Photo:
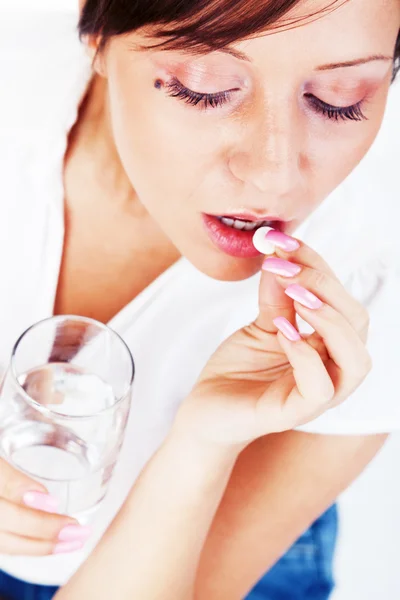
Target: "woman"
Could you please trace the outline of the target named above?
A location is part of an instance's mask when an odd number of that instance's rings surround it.
[[[126,437],[111,489],[93,524],[92,532],[53,512],[56,507],[43,488],[2,465],[1,569],[20,580],[43,586],[62,586],[84,561],[122,505],[139,473],[160,446],[94,557],[64,592],[68,597],[89,597],[94,591],[122,598],[187,597],[187,589],[195,598],[241,598],[372,459],[390,430],[398,428],[400,417],[394,397],[378,397],[384,376],[388,389],[397,382],[390,344],[399,331],[395,311],[399,286],[391,228],[393,213],[378,222],[356,202],[349,206],[345,183],[342,198],[325,200],[365,156],[380,129],[393,72],[400,8],[397,0],[378,6],[374,0],[253,2],[134,2],[89,0],[81,5],[80,31],[89,55],[86,60],[69,23],[40,16],[3,21],[1,181],[2,193],[0,251],[4,290],[0,300],[1,360],[5,362],[17,334],[34,321],[52,314],[77,313],[108,322],[129,342],[136,364],[135,398]],[[296,250],[292,238],[270,233],[280,262],[253,251],[251,228],[266,221],[287,235],[303,233],[303,244]],[[295,347],[305,349],[297,382],[305,399],[287,403],[290,412],[271,414],[270,398],[285,400],[294,385],[289,356]],[[248,428],[249,403],[242,414],[235,411],[234,396],[265,397],[266,414],[259,429]],[[295,312],[322,336],[292,344],[276,331],[281,328],[295,339]],[[4,575],[2,593],[12,595],[11,586],[22,585],[22,593],[53,595],[56,590],[22,584]],[[302,307],[297,286],[285,294],[288,283],[304,287],[324,302],[322,309]],[[124,547],[128,560],[106,572],[103,565]],[[283,431],[300,425],[336,402],[347,401],[297,431]],[[363,384],[369,368],[366,309],[371,313],[370,350],[375,367]],[[316,582],[313,599],[327,598],[326,581]],[[311,363],[315,364],[322,387],[314,387]],[[296,587],[283,596],[263,594],[262,598],[295,597]],[[256,304],[262,266],[260,316]],[[194,507],[198,528],[189,528]],[[231,333],[244,328],[212,354]],[[315,248],[329,256],[329,267]],[[346,289],[333,273],[344,275]],[[321,367],[331,357],[329,373]],[[167,46],[145,49],[167,40]],[[161,507],[161,493],[170,504]],[[179,469],[183,479],[170,476]]]

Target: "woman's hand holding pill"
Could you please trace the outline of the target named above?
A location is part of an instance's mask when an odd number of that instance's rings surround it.
[[[264,259],[259,290],[259,313],[255,321],[236,332],[221,344],[205,366],[191,393],[180,409],[176,423],[177,428],[186,428],[208,441],[219,444],[243,447],[258,437],[271,433],[291,429],[312,419],[345,400],[362,382],[371,369],[371,360],[366,347],[369,319],[366,309],[350,295],[323,259],[310,247],[280,232],[266,228],[265,232],[256,232],[255,246],[264,253],[276,253]],[[310,335],[300,335],[296,327],[296,313],[316,331]]]

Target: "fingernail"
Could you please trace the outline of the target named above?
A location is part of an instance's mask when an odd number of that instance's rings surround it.
[[[65,553],[72,552],[78,550],[79,550],[83,547],[84,543],[81,541],[72,541],[68,542],[63,542],[56,545],[53,550],[53,554]]]
[[[30,491],[24,494],[23,499],[24,504],[32,508],[40,509],[40,510],[48,512],[53,512],[57,510],[59,503],[57,499],[51,495],[40,492]]]
[[[285,260],[273,257],[267,257],[263,263],[262,269],[275,274],[283,276],[290,277],[297,275],[301,270],[301,266],[298,265]]]
[[[272,242],[276,246],[284,250],[289,252],[297,250],[300,246],[299,242],[294,238],[276,230],[271,229],[266,236],[266,240]]]
[[[91,528],[87,526],[73,525],[68,525],[63,528],[60,532],[58,536],[58,540],[63,541],[86,541],[89,537],[91,533]]]
[[[293,284],[286,287],[285,293],[291,298],[308,308],[312,309],[316,309],[320,308],[324,303],[312,293],[308,290],[297,284]]]
[[[282,317],[278,317],[274,319],[273,318],[273,322],[277,328],[285,337],[291,341],[297,341],[302,339],[299,333],[296,329],[286,318]]]

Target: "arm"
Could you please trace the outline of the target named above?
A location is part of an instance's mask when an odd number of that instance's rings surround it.
[[[98,546],[85,564],[72,579],[56,596],[56,600],[79,598],[98,600],[113,598],[120,600],[189,600],[194,598],[194,583],[200,555],[210,526],[236,460],[237,453],[224,446],[211,446],[188,437],[172,433],[142,472],[125,504]]]
[[[241,452],[232,473],[235,457],[231,450],[206,447],[187,438],[170,436],[142,473],[123,508],[88,561],[57,595],[56,600],[82,597],[86,600],[116,597],[120,600],[139,598],[143,600],[239,600],[305,529],[365,467],[384,443],[385,436],[355,437],[327,437],[294,432],[265,436]]]
[[[307,528],[310,524],[332,504],[336,498],[361,472],[384,444],[386,435],[360,436],[324,436],[291,431],[265,437],[255,442],[240,455],[217,513],[203,551],[197,578],[196,600],[238,600],[244,597],[257,581]]]
[[[371,361],[365,346],[369,315],[346,291],[311,250],[304,247],[300,259],[308,265],[319,264],[319,270],[305,268],[308,289],[332,298],[337,308],[322,302],[317,310],[288,300],[276,278],[262,272],[259,294],[260,313],[256,320],[235,333],[221,344],[202,371],[192,391],[180,407],[171,435],[143,471],[122,510],[91,557],[56,599],[80,598],[101,600],[116,597],[120,600],[189,600],[234,599],[241,597],[258,577],[362,469],[373,456],[383,438],[367,448],[359,438],[320,438],[295,432],[273,435],[277,431],[289,430],[316,417],[344,400],[361,384],[371,368]],[[207,542],[206,538],[238,455],[240,446],[248,448],[237,465],[231,483]],[[294,328],[296,312],[316,331],[312,336],[303,339]],[[275,328],[277,309],[286,319],[285,331],[290,330],[289,338]],[[222,558],[228,534],[235,551]],[[234,576],[229,569],[236,567],[246,552],[250,553]],[[260,531],[264,534],[265,552],[260,542]],[[210,544],[209,549],[201,556],[204,543]],[[235,578],[233,587],[225,580]],[[243,473],[248,464],[250,473]]]

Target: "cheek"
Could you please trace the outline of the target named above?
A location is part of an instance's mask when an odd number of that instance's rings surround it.
[[[125,170],[143,204],[149,208],[161,204],[165,211],[171,211],[171,204],[176,206],[188,198],[192,198],[209,175],[211,166],[216,162],[218,135],[210,135],[209,128],[199,129],[198,122],[185,107],[178,106],[178,100],[166,99],[163,91],[154,89],[152,78],[148,83],[129,81],[126,76],[109,77],[110,112],[115,143]],[[140,94],[135,93],[139,87]],[[164,201],[168,196],[168,204]]]
[[[359,163],[371,147],[379,131],[383,117],[386,101],[386,93],[382,93],[371,102],[365,112],[369,120],[354,123],[349,121],[335,123],[325,122],[318,126],[318,131],[314,129],[310,138],[309,149],[310,163],[313,171],[318,180],[317,186],[320,192],[320,197],[328,194],[344,180]]]

